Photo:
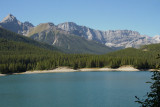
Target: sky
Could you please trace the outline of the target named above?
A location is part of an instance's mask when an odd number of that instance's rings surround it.
[[[160,0],[0,0],[0,20],[1,20],[9,14],[13,14],[16,18],[22,22],[28,21],[35,25],[35,26],[41,23],[52,22],[57,25],[57,24],[65,22],[74,22],[80,25],[86,26],[94,29],[106,31],[104,30],[129,30],[138,31],[140,34],[145,35],[151,36],[160,35]]]

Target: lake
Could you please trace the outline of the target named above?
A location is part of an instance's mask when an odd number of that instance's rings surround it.
[[[56,73],[34,74],[26,74],[18,75],[0,76],[0,106],[3,107],[136,107],[139,105],[133,101],[136,101],[135,96],[143,97],[149,89],[149,84],[144,83],[150,80],[150,76],[151,78],[152,73],[147,71],[133,72],[122,72],[118,71],[108,72],[93,72],[80,72],[60,73]]]

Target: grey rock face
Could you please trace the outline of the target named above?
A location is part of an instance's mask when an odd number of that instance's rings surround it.
[[[113,47],[127,48],[130,47],[139,47],[141,45],[156,43],[160,43],[160,39],[158,40],[157,38],[159,37],[151,37],[143,35],[140,35],[140,33],[135,31],[127,30],[111,30],[105,31],[95,30],[84,26],[80,26],[72,22],[68,22],[60,24],[57,27],[79,36],[83,37],[89,40],[94,40],[106,45],[106,46]]]
[[[72,22],[67,22],[65,23],[64,23],[57,25],[57,27],[63,30],[70,32],[72,34],[80,36],[85,38],[89,40],[94,40],[104,44],[105,42],[103,36],[102,31],[92,29],[85,26],[80,26]]]
[[[157,35],[152,38],[158,43],[160,43],[160,35]]]
[[[23,35],[26,35],[30,29],[34,27],[31,23],[27,22],[25,22],[23,23],[17,20],[16,17],[15,17],[11,14],[8,15],[8,16],[3,19],[0,23],[0,26],[4,28],[12,31]]]

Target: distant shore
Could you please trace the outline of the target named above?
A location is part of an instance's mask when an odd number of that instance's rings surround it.
[[[94,71],[92,72],[97,71],[102,71],[100,72],[105,71],[144,71],[146,70],[143,70],[137,69],[131,66],[123,66],[116,69],[110,68],[84,68],[75,70],[68,67],[59,67],[55,69],[51,70],[41,70],[29,71],[18,73],[13,73],[13,75],[20,74],[28,74],[43,73],[56,73],[71,72],[87,72]],[[156,69],[147,69],[146,71],[153,71]],[[0,74],[0,76],[4,76],[8,74]]]

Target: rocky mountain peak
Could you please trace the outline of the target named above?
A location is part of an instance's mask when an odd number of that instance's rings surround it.
[[[71,26],[76,25],[78,25],[76,23],[72,22],[66,22],[62,24],[66,24]]]
[[[48,29],[55,28],[55,25],[53,23],[49,22],[47,23],[42,23],[37,26],[37,28],[38,28],[42,30],[46,29],[47,30]]]
[[[9,14],[0,22],[0,26],[4,28],[12,31],[23,35],[26,35],[29,30],[34,27],[31,23],[27,22],[25,22],[23,23],[18,20],[17,19],[16,17],[11,14]]]
[[[73,22],[64,22],[66,23],[62,23],[58,25],[57,26],[57,27],[67,31],[77,30],[79,26],[77,24]]]
[[[35,26],[31,23],[27,21],[25,21],[24,24],[26,26],[33,27]]]
[[[159,42],[160,42],[160,35],[157,35],[152,38],[154,39]]]
[[[0,22],[2,23],[15,22],[17,21],[16,17],[11,14],[9,14]]]

